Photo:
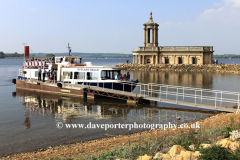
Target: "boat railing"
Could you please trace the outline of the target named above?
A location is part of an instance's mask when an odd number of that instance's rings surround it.
[[[73,79],[69,79],[65,80],[63,74],[62,76],[62,81],[63,86],[74,87],[89,88],[96,87],[100,87],[97,89],[100,89],[104,91],[107,89],[115,90],[114,89],[114,83],[118,83],[123,85],[123,93],[126,92],[124,88],[127,86],[125,85],[131,85],[131,93],[132,93],[134,89],[133,89],[134,87],[132,86],[136,86],[139,84],[134,81],[126,81],[116,80],[111,82],[101,81],[99,79],[89,80],[82,79],[82,80],[81,84],[78,84],[78,81],[73,81],[75,80]],[[107,88],[104,86],[106,86],[105,84],[108,83],[112,83],[111,88]],[[99,86],[100,82],[102,85],[102,87]],[[67,82],[67,84],[65,83],[63,82]],[[97,85],[93,85],[93,83],[95,84]],[[75,84],[73,83],[75,82]]]

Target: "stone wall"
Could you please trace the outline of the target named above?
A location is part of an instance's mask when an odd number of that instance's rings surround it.
[[[185,64],[179,65],[174,65],[156,64],[141,64],[123,63],[119,63],[119,64],[115,66],[120,67],[124,67],[128,69],[129,70],[147,70],[158,71],[162,70],[177,71],[199,71],[218,72],[223,72],[238,73],[236,74],[240,73],[240,65],[232,64],[214,64],[196,65],[192,64],[188,65],[183,65]]]

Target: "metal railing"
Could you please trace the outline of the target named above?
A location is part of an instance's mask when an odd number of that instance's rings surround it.
[[[191,102],[192,106],[196,106],[200,104],[214,106],[216,110],[218,107],[223,107],[223,103],[237,104],[238,112],[240,105],[240,92],[236,92],[216,90],[198,88],[178,86],[161,84],[151,83],[146,84],[142,83],[137,83],[133,81],[124,81],[116,80],[111,82],[107,81],[91,80],[84,80],[78,84],[73,84],[74,79],[69,80],[67,85],[62,81],[63,86],[75,87],[79,88],[89,88],[112,92],[118,91],[119,93],[122,91],[123,94],[132,93],[139,97],[143,97],[144,99],[149,100],[169,103],[173,103],[177,104],[183,102]],[[117,90],[114,86],[118,84],[116,83],[122,84],[122,90]],[[130,92],[126,90],[127,85],[131,87]],[[55,76],[53,82],[56,83]],[[108,83],[107,87],[106,83]],[[112,83],[111,85],[108,84]],[[165,101],[170,100],[172,101]]]
[[[142,93],[144,98],[149,100],[158,101],[162,101],[162,99],[165,99],[174,100],[176,105],[181,99],[181,101],[185,101],[186,99],[190,100],[190,102],[194,103],[194,106],[197,106],[197,104],[204,104],[207,102],[205,101],[210,101],[211,105],[215,107],[215,110],[217,107],[219,102],[219,107],[223,107],[223,103],[233,103],[237,105],[237,106],[239,110],[240,98],[240,92],[236,92],[217,90],[206,89],[189,87],[178,86],[161,84],[151,83],[145,84],[141,84],[140,82],[140,92],[139,90],[141,96],[142,95]]]

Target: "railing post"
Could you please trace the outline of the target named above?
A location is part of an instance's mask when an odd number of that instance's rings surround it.
[[[133,88],[132,90],[133,84],[134,83],[130,82],[131,86],[131,94],[133,90]]]
[[[166,99],[167,99],[168,87],[168,86],[167,84],[166,91]]]
[[[123,84],[123,94],[124,92],[124,82]]]
[[[106,82],[103,82],[103,92],[104,90],[104,83]]]
[[[113,80],[112,82],[112,91],[113,89]]]
[[[177,87],[176,99],[176,105],[178,102],[178,89]]]
[[[215,100],[215,110],[216,108],[217,97],[217,93],[216,91]]]
[[[184,86],[183,88],[183,101],[184,99]]]
[[[159,101],[161,101],[161,85],[160,88],[160,92]]]
[[[151,86],[151,96],[153,97],[152,93],[153,93],[152,83]]]
[[[220,106],[222,106],[222,90],[221,93],[221,101]]]
[[[149,97],[149,83],[147,84],[148,86],[148,93],[147,91]]]
[[[202,88],[201,90],[201,103],[202,101]]]
[[[144,86],[144,99],[145,97],[146,92],[145,94],[146,91],[145,88],[145,83]]]
[[[196,89],[195,91],[195,108],[196,106]]]
[[[142,91],[141,90],[141,83],[140,86],[140,96]]]
[[[85,75],[84,75],[83,79],[83,83],[82,84],[84,88]]]

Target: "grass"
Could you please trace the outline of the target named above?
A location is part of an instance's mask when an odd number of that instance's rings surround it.
[[[174,145],[180,145],[187,150],[189,150],[189,146],[194,143],[195,147],[195,151],[199,151],[205,155],[200,157],[200,159],[209,159],[218,157],[218,158],[231,158],[236,159],[236,157],[240,158],[240,150],[236,151],[231,157],[228,150],[219,146],[214,146],[207,149],[202,149],[199,144],[208,144],[216,142],[218,140],[219,136],[224,137],[228,137],[230,136],[229,132],[240,127],[240,124],[235,122],[234,117],[230,117],[228,126],[221,127],[217,127],[210,129],[190,129],[186,132],[183,132],[179,134],[174,136],[170,134],[165,134],[157,135],[157,137],[152,137],[152,140],[144,141],[142,143],[136,144],[137,143],[131,144],[129,142],[128,146],[116,148],[117,149],[109,150],[104,152],[98,156],[92,157],[76,158],[79,160],[111,160],[119,158],[126,159],[137,159],[138,157],[146,154],[150,156],[154,156],[158,151],[167,152],[170,147]],[[142,140],[145,138],[141,139]]]
[[[93,142],[74,145],[69,148],[59,149],[55,150],[51,153],[45,151],[31,154],[24,156],[31,160],[33,157],[47,159],[45,158],[59,157],[64,159],[68,158],[73,159],[112,159],[122,158],[129,159],[135,159],[146,154],[150,156],[154,156],[158,152],[167,153],[171,147],[175,144],[180,145],[187,149],[191,143],[195,145],[195,151],[201,151],[200,144],[204,144],[209,143],[213,144],[224,137],[228,137],[230,131],[240,128],[240,114],[232,113],[230,114],[222,114],[199,121],[201,129],[190,129],[162,130],[146,131],[124,136],[120,136],[115,138],[104,139],[97,141]],[[22,158],[22,154],[18,156]]]
[[[227,160],[239,160],[240,158],[240,151],[239,149],[237,150],[233,153],[228,149],[226,148],[224,148],[220,146],[213,146],[208,148],[202,149],[201,148],[200,152],[202,155],[201,154],[198,158],[198,160],[209,160],[207,159],[212,160],[210,159],[214,160],[216,159]]]

